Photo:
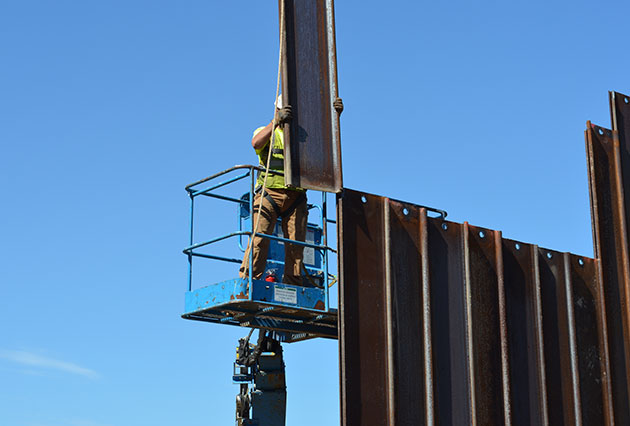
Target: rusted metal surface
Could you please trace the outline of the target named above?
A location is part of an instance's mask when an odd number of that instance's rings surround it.
[[[626,189],[630,190],[630,100],[627,96],[614,92],[610,92],[610,102],[613,131],[587,123],[586,140],[595,257],[601,262],[600,283],[603,288],[607,330],[607,343],[610,360],[610,385],[612,398],[608,405],[616,424],[630,424],[630,262],[628,254],[628,235],[627,220],[630,209],[630,193],[626,193]]]
[[[617,132],[619,144],[619,165],[621,177],[621,194],[623,195],[623,188],[630,188],[630,96],[625,95],[617,92],[609,92],[610,108],[611,113],[612,129]],[[630,211],[630,197],[624,197],[623,206],[624,216],[627,218]],[[626,241],[630,240],[629,230],[626,225],[625,236]]]
[[[338,204],[338,223],[354,224],[344,228],[340,242],[340,272],[342,277],[355,277],[340,288],[339,303],[345,313],[339,318],[340,330],[346,331],[340,341],[341,362],[344,366],[352,364],[350,368],[341,368],[341,426],[364,425],[393,425],[393,411],[390,407],[389,396],[393,394],[393,386],[388,355],[393,352],[382,350],[389,347],[390,319],[386,291],[386,267],[385,263],[386,249],[384,245],[386,229],[382,226],[385,214],[383,204],[378,198],[345,191],[343,202]],[[414,379],[419,384],[417,375]],[[362,202],[361,196],[367,201]]]
[[[596,260],[565,254],[566,267],[570,272],[570,289],[571,299],[568,304],[572,311],[572,321],[574,330],[576,365],[578,373],[579,387],[579,404],[581,423],[585,425],[598,424],[612,424],[612,414],[609,410],[611,395],[608,378],[610,374],[608,366],[604,320],[604,309],[602,293],[597,273]]]
[[[426,274],[430,289],[431,337],[425,350],[433,354],[433,383],[435,407],[434,412],[439,424],[453,425],[460,424],[471,424],[471,404],[468,392],[469,376],[469,365],[465,356],[460,356],[467,352],[466,305],[466,297],[465,288],[462,284],[464,279],[464,258],[463,225],[444,221],[427,220],[428,243],[425,252],[429,260]],[[432,255],[428,256],[429,248]]]
[[[511,389],[511,412],[516,424],[548,424],[547,398],[545,375],[542,325],[543,321],[539,267],[539,255],[537,246],[506,239],[502,239],[502,247],[506,312],[506,324],[507,332],[509,374]]]
[[[285,103],[291,104],[293,116],[291,122],[285,125],[285,181],[292,185],[305,188],[338,193],[342,187],[342,178],[339,118],[332,105],[338,95],[337,82],[333,0],[279,0],[280,10],[284,10],[284,24],[285,32],[280,36],[286,53],[282,61],[282,89]]]
[[[567,309],[566,276],[562,254],[547,250],[539,250],[539,269],[541,289],[542,309],[542,318],[545,376],[549,409],[549,424],[576,424],[576,414],[573,366],[571,357],[572,351],[569,334],[570,330],[570,322]]]
[[[610,424],[610,419],[607,413],[607,401],[610,397],[610,392],[605,379],[608,375],[607,370],[605,341],[606,331],[603,317],[602,294],[597,275],[596,262],[592,259],[545,249],[538,249],[538,261],[541,292],[543,345],[548,424],[552,425],[557,424]]]
[[[449,425],[612,425],[604,300],[597,261],[502,238],[500,232],[428,217],[426,209],[415,205],[346,189],[338,198],[338,221],[340,253],[340,291],[339,332],[341,355],[341,409],[343,426],[432,424]]]
[[[471,364],[471,399],[473,406],[473,417],[478,425],[501,425],[510,423],[510,407],[507,393],[504,401],[503,389],[504,371],[507,367],[507,361],[503,355],[507,355],[504,343],[501,338],[503,334],[501,329],[505,328],[503,286],[501,248],[501,232],[476,228],[464,223],[464,284],[466,288],[467,298],[468,357]]]

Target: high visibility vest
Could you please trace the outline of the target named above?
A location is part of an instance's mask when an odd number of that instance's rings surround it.
[[[269,169],[283,173],[284,173],[284,136],[282,128],[278,127],[273,131],[275,132],[274,141],[274,145],[272,149]],[[289,189],[303,191],[301,188],[289,187],[285,185],[284,175],[280,175],[269,173],[266,184],[266,188],[275,189]],[[257,149],[256,152],[259,158],[259,165],[265,169],[269,153],[270,144],[269,142],[261,149]],[[262,172],[258,175],[257,183],[257,187],[262,187],[266,173]],[[259,127],[254,132],[254,136],[264,129],[264,127]]]

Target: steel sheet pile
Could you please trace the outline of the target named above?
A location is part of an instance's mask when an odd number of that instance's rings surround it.
[[[595,260],[503,238],[501,232],[431,217],[424,207],[347,189],[338,195],[338,223],[340,258],[339,330],[340,334],[342,426],[435,424],[458,425],[544,424],[630,425],[628,389],[630,382],[630,306],[627,216],[630,205],[630,149],[630,99],[618,93],[611,93],[613,131],[588,124],[586,135],[595,249]]]

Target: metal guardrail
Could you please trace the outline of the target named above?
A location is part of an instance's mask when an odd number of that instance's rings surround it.
[[[250,217],[253,217],[255,184],[256,180],[255,172],[265,172],[264,168],[251,165],[237,165],[185,186],[185,188],[191,200],[190,217],[190,233],[189,246],[182,251],[187,255],[189,264],[188,285],[188,291],[192,291],[193,281],[193,258],[197,257],[240,264],[242,259],[231,258],[216,254],[202,253],[196,250],[210,246],[216,243],[230,238],[244,236],[252,237],[252,235],[288,244],[292,244],[321,251],[322,259],[322,267],[312,269],[322,274],[326,290],[326,311],[329,306],[328,286],[329,282],[329,269],[328,253],[337,251],[327,246],[327,224],[332,222],[327,218],[327,205],[326,194],[322,193],[321,205],[309,204],[309,208],[317,208],[320,212],[320,226],[322,230],[322,244],[314,244],[261,233],[254,234],[254,224],[252,220],[251,230],[240,230],[224,234],[214,238],[199,242],[194,242],[195,200],[199,197],[208,197],[241,205],[247,206]],[[245,199],[232,197],[216,193],[215,191],[249,178],[249,197]],[[281,175],[283,173],[271,171],[269,172]],[[250,271],[252,259],[250,255]],[[249,280],[251,289],[251,276]],[[251,294],[247,297],[251,299]]]

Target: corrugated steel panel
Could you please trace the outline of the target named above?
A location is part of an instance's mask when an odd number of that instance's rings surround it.
[[[455,223],[427,219],[427,244],[424,251],[429,260],[423,279],[428,281],[431,319],[430,340],[427,345],[427,351],[433,355],[433,363],[434,415],[439,424],[471,424],[471,403],[468,392],[469,382],[469,365],[466,357],[460,355],[467,353],[466,298],[465,286],[462,285],[464,278],[464,262],[463,225]]]
[[[286,53],[282,59],[283,91],[284,101],[292,106],[293,118],[285,127],[285,178],[287,183],[300,187],[331,192],[339,192],[343,185],[342,178],[339,118],[332,105],[338,95],[333,0],[279,0],[281,11],[284,7],[284,24],[285,32],[280,36]]]
[[[471,363],[471,384],[470,388],[474,423],[480,425],[501,425],[510,423],[510,408],[508,391],[503,395],[504,380],[508,380],[504,371],[507,367],[506,350],[507,343],[502,340],[505,335],[504,299],[500,232],[476,228],[464,223],[464,283],[467,295],[468,357]]]
[[[602,292],[595,260],[557,252],[502,238],[500,232],[428,217],[425,208],[347,189],[338,198],[338,218],[340,261],[340,295],[341,409],[343,426],[432,424],[453,425],[610,424],[605,318]]]
[[[356,363],[353,369],[342,369],[343,425],[368,424],[419,424],[432,408],[431,391],[424,387],[432,369],[430,355],[425,354],[427,307],[422,270],[426,263],[418,249],[427,243],[420,240],[420,223],[426,224],[426,212],[407,210],[410,215],[403,218],[402,208],[393,201],[393,205],[386,204],[378,197],[346,191],[344,199],[356,199],[339,211],[341,221],[358,225],[347,229],[342,256],[350,252],[352,258],[340,264],[345,265],[343,274],[355,276],[356,280],[346,286],[340,296],[340,304],[346,307],[345,314],[340,320],[342,329],[353,329],[358,333],[348,334],[341,344],[342,358]],[[383,243],[393,238],[400,243],[396,246]],[[383,222],[391,225],[383,228]],[[400,297],[409,293],[412,297]],[[389,352],[382,348],[393,348]]]
[[[575,363],[578,372],[579,388],[579,393],[576,397],[577,405],[580,411],[581,423],[585,425],[606,424],[612,424],[612,413],[609,412],[611,395],[608,378],[609,372],[607,357],[604,315],[603,294],[598,277],[596,260],[565,254],[565,267],[570,273],[569,292],[571,298],[568,302],[574,342]]]
[[[391,320],[386,291],[387,282],[385,259],[387,250],[384,245],[386,229],[382,226],[385,215],[382,202],[376,197],[346,191],[342,202],[338,204],[338,223],[355,224],[344,228],[340,243],[339,261],[341,277],[352,276],[353,280],[347,281],[340,287],[339,304],[343,311],[339,318],[340,330],[345,332],[340,342],[341,365],[353,365],[349,368],[341,367],[341,413],[343,426],[370,424],[387,425],[393,423],[393,409],[390,405],[389,395],[394,395],[389,355],[394,352],[382,350],[390,347]],[[416,383],[420,384],[419,376],[410,376]],[[418,335],[415,342],[423,340]]]
[[[548,424],[547,397],[542,326],[543,322],[541,286],[539,267],[540,254],[537,246],[506,239],[502,239],[502,246],[507,330],[509,375],[511,388],[511,415],[523,424]]]
[[[609,92],[610,107],[611,113],[612,127],[614,131],[618,132],[620,144],[620,149],[619,153],[623,187],[630,187],[630,96],[625,95],[617,92]],[[625,200],[624,208],[627,215],[630,207],[630,200]]]
[[[574,351],[570,335],[571,331],[568,307],[567,286],[568,275],[566,271],[562,254],[551,251],[544,251],[540,253],[539,270],[541,285],[543,328],[542,332],[545,362],[545,377],[547,389],[549,419],[550,425],[561,424],[577,424],[578,414],[576,395],[577,374],[572,355]]]
[[[616,424],[630,424],[630,262],[628,252],[628,234],[627,219],[630,208],[630,193],[626,193],[625,188],[630,188],[630,98],[617,92],[610,92],[610,101],[613,131],[587,123],[586,138],[595,257],[601,261],[601,271],[600,280],[605,297],[608,350],[610,358],[610,384],[612,392],[612,408]]]

